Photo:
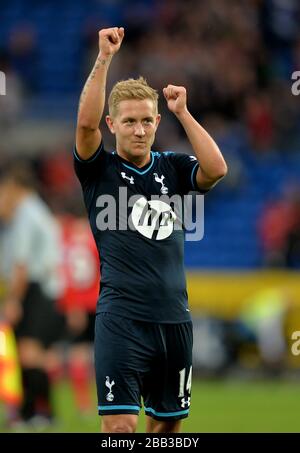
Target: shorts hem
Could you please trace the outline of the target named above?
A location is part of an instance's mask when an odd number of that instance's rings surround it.
[[[145,409],[145,414],[150,417],[156,420],[161,421],[169,421],[180,420],[188,417],[189,416],[189,412],[187,411],[178,411],[178,413],[174,412],[174,415],[167,413],[159,413],[153,410],[152,411],[148,410]]]
[[[109,415],[117,415],[124,414],[139,415],[139,411],[121,410],[110,410],[100,411],[99,409],[98,414],[98,415],[102,416]]]
[[[130,405],[119,405],[121,406],[116,406],[108,407],[110,406],[102,407],[98,407],[98,414],[102,416],[105,415],[110,415],[117,414],[115,415],[122,414],[128,414],[139,415],[140,409],[140,407],[134,406],[131,409]]]

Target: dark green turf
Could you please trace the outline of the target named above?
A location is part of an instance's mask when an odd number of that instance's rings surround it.
[[[287,432],[300,432],[300,382],[263,381],[259,382],[239,381],[204,381],[194,380],[192,391],[192,402],[190,416],[183,423],[183,432]],[[57,386],[54,393],[54,397],[57,415],[57,424],[51,429],[46,432],[99,432],[99,417],[95,414],[81,416],[74,406],[70,385],[65,382]],[[142,432],[144,428],[144,416],[142,415],[139,422],[138,432]],[[0,430],[4,431],[3,426]]]

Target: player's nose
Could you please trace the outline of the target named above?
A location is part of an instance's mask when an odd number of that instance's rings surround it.
[[[145,135],[145,131],[143,125],[141,124],[137,124],[134,131],[134,134],[138,136],[143,136]]]

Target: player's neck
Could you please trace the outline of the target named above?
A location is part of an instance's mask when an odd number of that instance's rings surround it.
[[[122,158],[140,168],[143,167],[148,164],[151,160],[151,155],[150,150],[148,154],[141,156],[133,156],[130,154],[123,151],[121,151],[117,149],[117,154]]]

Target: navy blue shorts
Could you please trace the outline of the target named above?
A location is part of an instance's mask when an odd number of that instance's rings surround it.
[[[189,413],[191,392],[192,370],[192,348],[193,340],[192,321],[179,324],[162,324],[138,321],[125,318],[109,313],[101,313],[96,315],[95,332],[95,357],[96,379],[98,398],[98,410],[100,415],[125,414],[138,414],[143,401],[146,415],[150,416],[155,419],[168,421],[181,419],[187,417]]]

